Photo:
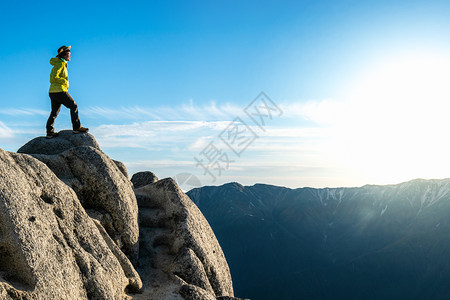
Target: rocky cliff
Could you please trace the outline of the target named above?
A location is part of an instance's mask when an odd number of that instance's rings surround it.
[[[178,187],[172,179],[159,180],[150,172],[135,174],[131,183],[125,165],[111,159],[102,151],[91,134],[74,134],[70,131],[62,131],[58,137],[52,139],[40,138],[33,139],[14,153],[0,149],[0,299],[233,299],[233,288],[229,269],[221,248],[211,228],[196,206]]]

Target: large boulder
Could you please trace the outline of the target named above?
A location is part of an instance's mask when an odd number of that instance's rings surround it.
[[[133,183],[133,187],[135,188],[139,188],[143,186],[157,182],[158,180],[157,176],[153,173],[149,171],[143,171],[145,172],[140,172],[136,173],[132,176],[131,181]]]
[[[94,148],[100,150],[100,148],[94,137],[90,134],[75,134],[70,130],[64,130],[59,132],[59,134],[56,138],[48,139],[45,137],[38,137],[31,140],[24,145],[17,151],[18,153],[35,154],[45,154],[49,155],[58,154],[75,147],[82,146],[89,146]]]
[[[140,245],[140,256],[138,270],[144,280],[144,290],[154,290],[163,285],[164,280],[170,279],[174,291],[186,299],[214,299],[220,296],[228,296],[233,297],[233,288],[229,268],[221,248],[209,224],[194,203],[181,190],[173,179],[167,178],[135,189],[139,207],[141,236]]]
[[[29,155],[12,153],[0,149],[0,299],[125,299],[129,298],[126,294],[127,289],[138,290],[142,285],[139,277],[126,257],[115,254],[118,250],[112,243],[107,241],[99,230],[101,224],[96,224],[86,213],[74,191],[59,179],[46,165]]]
[[[74,190],[82,204],[90,216],[99,220],[110,236],[122,251],[134,261],[137,257],[139,232],[138,223],[138,209],[136,200],[130,180],[126,176],[126,169],[123,164],[114,161],[101,151],[95,139],[89,134],[74,134],[69,131],[61,131],[58,137],[50,139],[39,137],[34,139],[19,149],[19,152],[29,154],[46,164],[57,176],[61,180]]]
[[[122,299],[127,298],[151,300],[168,299],[234,299],[230,272],[222,250],[209,224],[195,205],[181,190],[172,178],[160,180],[151,172],[142,172],[134,175],[131,183],[125,164],[113,160],[103,153],[91,134],[74,134],[70,131],[62,131],[58,137],[50,139],[40,137],[32,140],[19,149],[20,154],[0,151],[0,299]],[[139,274],[135,271],[132,261],[138,268]]]

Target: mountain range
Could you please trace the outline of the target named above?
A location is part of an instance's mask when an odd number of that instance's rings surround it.
[[[450,179],[434,180],[419,179],[395,185],[378,186],[371,185],[355,188],[303,188],[293,189],[262,184],[243,186],[238,183],[231,183],[220,186],[208,186],[191,190],[187,194],[201,210],[214,231],[221,245],[230,267],[236,293],[252,299],[442,299],[450,297]]]

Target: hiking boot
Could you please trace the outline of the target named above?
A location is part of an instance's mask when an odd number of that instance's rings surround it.
[[[75,134],[80,133],[87,133],[89,130],[89,128],[87,128],[80,126],[82,127],[76,128],[78,129],[73,129],[73,133]]]
[[[50,139],[54,137],[58,136],[59,133],[57,132],[47,132],[46,138]]]

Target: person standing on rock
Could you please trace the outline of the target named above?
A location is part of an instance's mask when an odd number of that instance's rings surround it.
[[[80,133],[88,132],[89,128],[82,127],[78,115],[78,108],[76,103],[68,92],[69,84],[68,79],[67,62],[71,60],[71,46],[61,46],[58,50],[57,57],[51,58],[50,63],[53,67],[50,74],[50,83],[49,94],[51,101],[51,112],[46,125],[47,134],[47,138],[57,137],[58,133],[54,131],[53,125],[62,105],[70,109],[71,118],[73,129],[73,133]]]

